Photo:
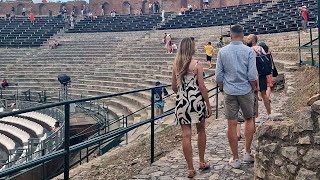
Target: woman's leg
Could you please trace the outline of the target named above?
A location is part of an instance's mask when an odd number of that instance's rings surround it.
[[[181,125],[182,131],[182,139],[183,137],[182,143],[183,151],[185,158],[187,162],[188,168],[188,170],[194,170],[193,163],[192,145],[191,144],[191,133],[192,135],[191,129],[191,125]]]
[[[204,154],[205,154],[206,144],[206,135],[205,124],[205,120],[201,121],[200,123],[196,124],[198,137],[198,141],[199,157],[200,163],[205,163]]]

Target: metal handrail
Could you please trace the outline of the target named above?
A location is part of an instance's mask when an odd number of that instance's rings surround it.
[[[142,126],[146,124],[151,123],[151,163],[154,162],[154,121],[161,118],[165,117],[174,113],[174,109],[171,109],[160,115],[156,117],[154,115],[154,94],[156,88],[160,88],[169,87],[169,85],[160,86],[142,89],[134,90],[128,92],[124,92],[115,94],[105,95],[94,97],[87,98],[54,103],[46,104],[38,107],[34,107],[17,111],[0,114],[0,118],[8,116],[12,116],[17,115],[21,113],[36,111],[43,109],[55,107],[60,106],[64,106],[65,118],[65,122],[64,135],[65,133],[64,149],[58,150],[45,155],[27,162],[23,164],[16,165],[12,167],[6,169],[0,172],[0,178],[16,173],[19,171],[36,166],[42,163],[55,159],[59,157],[64,156],[64,178],[67,179],[69,178],[69,172],[70,168],[69,163],[70,153],[76,152],[82,149],[87,148],[113,138],[118,136],[127,133],[132,130]],[[147,119],[120,129],[117,129],[113,131],[93,138],[77,144],[70,147],[70,104],[75,103],[96,100],[124,95],[134,93],[141,92],[143,91],[151,91],[151,118]],[[218,88],[214,88],[217,90],[215,95],[218,96]],[[218,106],[216,106],[216,116],[218,112]]]

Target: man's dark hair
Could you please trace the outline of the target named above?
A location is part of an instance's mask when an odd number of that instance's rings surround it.
[[[243,27],[240,25],[235,25],[231,27],[231,35],[234,37],[240,37],[244,35],[243,31]]]
[[[211,42],[208,42],[209,45],[211,45]]]

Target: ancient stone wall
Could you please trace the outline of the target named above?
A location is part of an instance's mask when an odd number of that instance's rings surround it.
[[[12,7],[16,8],[15,9],[16,15],[21,15],[23,6],[29,12],[31,11],[37,15],[48,15],[50,9],[53,13],[54,14],[58,14],[63,5],[67,8],[68,12],[72,12],[73,8],[77,9],[76,10],[76,14],[80,14],[80,11],[83,6],[87,2],[83,1],[71,1],[73,2],[59,3],[36,3],[38,4],[33,3],[21,2],[16,2],[0,3],[0,15],[4,15],[10,13]]]
[[[88,5],[92,12],[100,16],[102,8],[104,9],[105,13],[109,14],[114,8],[119,14],[134,14],[137,9],[142,8],[144,13],[149,13],[148,5],[153,2],[158,1],[156,0],[90,0],[90,3]],[[13,6],[20,16],[22,7],[24,7],[29,10],[32,8],[32,11],[37,15],[47,15],[49,10],[52,10],[54,14],[58,14],[58,13],[63,5],[66,5],[69,14],[75,6],[77,10],[76,14],[80,14],[81,9],[86,2],[84,1],[73,1],[75,2],[57,3],[39,3],[37,4],[25,2],[12,2],[8,3],[0,2],[0,15],[8,14]],[[203,0],[158,0],[159,4],[163,10],[173,12],[178,12],[182,6],[190,4],[198,8],[202,8],[202,4]],[[233,6],[241,4],[257,3],[266,1],[268,0],[209,0],[211,8],[218,7]]]
[[[258,143],[257,147],[255,167],[255,179],[260,180],[281,180],[285,179],[292,180],[320,180],[320,101],[316,101],[311,107],[307,107],[298,112],[295,120],[290,120],[266,122],[266,123],[258,128],[257,135]]]

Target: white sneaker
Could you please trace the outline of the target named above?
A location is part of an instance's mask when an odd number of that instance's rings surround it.
[[[229,165],[234,168],[237,169],[239,169],[241,165],[240,161],[238,160],[240,159],[235,159],[234,161],[232,157],[229,161]]]
[[[252,163],[253,161],[254,163],[254,155],[253,155],[250,153],[245,152],[243,157],[243,161]]]

